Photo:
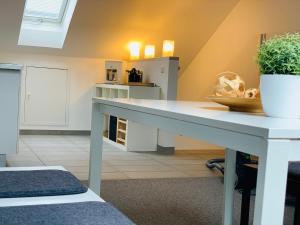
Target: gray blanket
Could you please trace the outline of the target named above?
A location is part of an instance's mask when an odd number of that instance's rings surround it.
[[[0,225],[135,225],[129,219],[116,209],[108,203],[96,202],[82,202],[80,203],[57,204],[43,205],[24,206],[10,207],[6,207],[0,208]]]

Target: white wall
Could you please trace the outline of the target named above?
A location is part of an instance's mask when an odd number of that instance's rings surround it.
[[[0,63],[17,63],[25,66],[37,66],[53,68],[63,68],[68,69],[69,80],[70,82],[69,111],[69,121],[67,126],[24,126],[24,114],[22,109],[24,109],[24,100],[25,92],[24,94],[25,68],[22,73],[21,110],[21,129],[36,129],[59,130],[90,130],[91,112],[91,99],[93,95],[95,82],[104,82],[104,59],[92,58],[63,57],[59,56],[37,55],[5,53],[0,53]],[[55,87],[53,87],[53,91],[55,92]]]

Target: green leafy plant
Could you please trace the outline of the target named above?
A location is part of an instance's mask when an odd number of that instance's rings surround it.
[[[274,37],[269,39],[262,44],[258,50],[257,63],[258,63],[261,74],[270,74],[293,75],[300,75],[300,33],[295,33],[293,34],[286,34]]]

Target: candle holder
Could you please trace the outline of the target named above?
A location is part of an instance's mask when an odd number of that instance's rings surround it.
[[[142,45],[138,42],[130,42],[129,45],[130,59],[132,60],[136,60],[140,58],[140,45]]]
[[[164,40],[163,43],[163,48],[162,53],[163,51],[163,57],[169,57],[174,55],[174,48],[175,42],[172,40]]]
[[[145,48],[144,53],[144,57],[145,59],[154,58],[155,56],[155,46],[153,45],[146,45]]]

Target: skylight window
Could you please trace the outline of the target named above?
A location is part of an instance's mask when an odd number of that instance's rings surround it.
[[[26,0],[22,22],[19,36],[18,45],[29,46],[41,47],[56,48],[62,48],[64,44],[66,37],[71,21],[77,2],[77,0]]]
[[[27,0],[26,3],[24,14],[24,18],[30,20],[41,22],[48,22],[61,23],[63,19],[67,7],[68,1],[69,0]]]

